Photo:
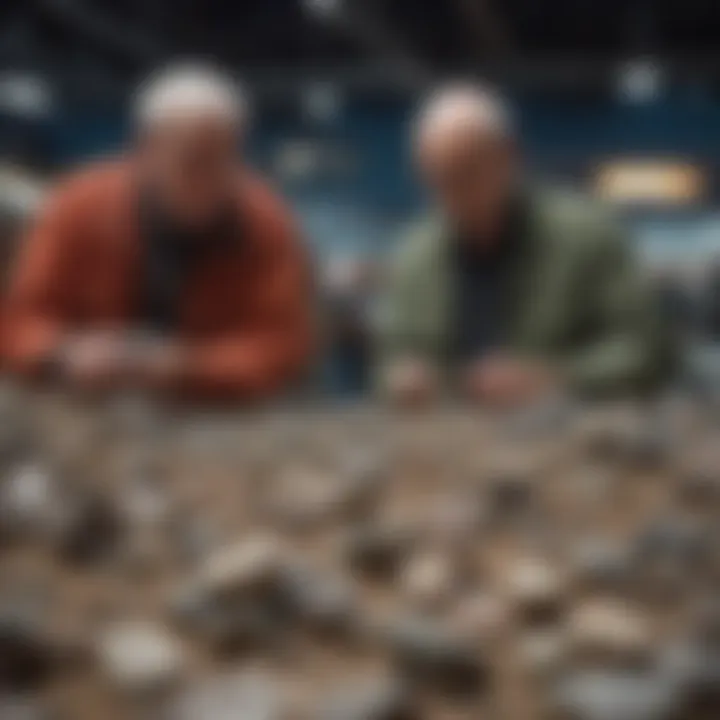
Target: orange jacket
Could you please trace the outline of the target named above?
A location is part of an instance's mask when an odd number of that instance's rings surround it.
[[[188,349],[187,389],[192,393],[217,397],[264,397],[280,389],[304,367],[311,348],[311,297],[306,263],[287,211],[268,189],[253,177],[245,176],[239,180],[238,203],[244,222],[246,247],[240,252],[214,253],[198,267],[189,282],[180,312],[180,338]],[[70,330],[123,328],[132,323],[133,303],[139,282],[142,247],[137,223],[136,188],[129,160],[92,167],[61,184],[27,238],[10,285],[6,308],[5,353],[10,366],[28,375],[37,372]]]

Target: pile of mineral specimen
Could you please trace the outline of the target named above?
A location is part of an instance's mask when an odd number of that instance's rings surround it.
[[[679,424],[672,408],[615,407],[593,410],[566,407],[509,421],[456,409],[400,418],[372,408],[245,414],[164,413],[133,397],[106,407],[83,406],[55,396],[23,402],[22,422],[2,436],[0,506],[0,717],[84,720],[553,720],[702,720],[720,717],[720,549],[717,514],[720,498],[720,460],[713,421],[686,412]],[[3,397],[2,416],[12,419]]]

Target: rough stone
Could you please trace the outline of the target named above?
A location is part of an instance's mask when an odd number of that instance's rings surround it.
[[[446,605],[454,593],[457,580],[455,569],[451,560],[439,553],[424,553],[410,559],[403,568],[401,582],[405,593],[410,602],[420,607],[432,608]]]
[[[633,468],[639,470],[646,470],[655,469],[662,466],[667,461],[669,440],[661,430],[650,423],[639,428],[634,432],[630,432],[620,437],[622,461]]]
[[[704,646],[720,652],[720,603],[715,593],[711,593],[703,597],[699,597],[694,604],[689,619],[690,633]]]
[[[57,715],[50,712],[41,702],[36,699],[22,696],[11,696],[0,696],[0,717],[3,720],[56,720]]]
[[[571,550],[571,563],[574,580],[582,586],[593,590],[604,589],[615,590],[625,586],[632,577],[632,552],[620,542],[602,538],[590,538],[582,541]]]
[[[230,545],[222,547],[212,553],[203,564],[199,572],[198,583],[212,596],[243,596],[262,594],[275,585],[280,577],[283,564],[282,548],[275,536],[257,535]]]
[[[296,564],[286,570],[284,581],[290,605],[298,614],[302,621],[311,628],[324,633],[345,633],[352,630],[356,620],[357,602],[353,588],[342,576],[318,571],[312,567]]]
[[[430,509],[428,526],[428,531],[441,544],[452,548],[462,547],[475,542],[479,534],[489,526],[489,508],[483,497],[477,493],[470,493],[466,491],[460,491],[440,498]]]
[[[502,599],[487,592],[478,592],[461,599],[454,609],[449,621],[451,629],[460,636],[486,643],[492,643],[500,637],[507,631],[510,619],[507,605]]]
[[[231,655],[267,644],[283,626],[272,605],[259,598],[243,599],[214,597],[206,592],[204,588],[191,584],[187,584],[176,589],[170,600],[170,611],[174,620],[182,627],[194,634],[208,644],[212,650],[223,655]]]
[[[270,512],[282,525],[295,529],[314,529],[322,522],[329,520],[338,512],[342,498],[337,478],[330,476],[326,473],[302,468],[287,470],[274,483],[269,501]]]
[[[553,566],[543,560],[527,559],[510,567],[509,572],[505,579],[507,591],[510,599],[516,606],[522,618],[529,623],[542,623],[557,620],[562,610],[567,581],[563,574]]]
[[[47,469],[37,464],[27,464],[16,468],[0,486],[0,524],[4,530],[5,534],[16,535],[20,533],[46,533],[50,532],[57,517],[57,505],[60,501],[56,491],[56,481]]]
[[[57,531],[57,547],[63,559],[82,564],[89,564],[102,561],[116,554],[125,532],[125,526],[112,500],[98,493],[88,492],[69,498]]]
[[[519,658],[521,663],[531,674],[545,678],[561,671],[568,657],[569,644],[567,636],[563,631],[551,630],[543,630],[525,635],[519,640]]]
[[[720,712],[720,652],[715,648],[709,648],[702,643],[688,645],[682,648],[680,662],[675,657],[675,662],[665,663],[665,682],[680,689],[684,697],[683,710],[685,714],[681,717],[715,718]]]
[[[129,535],[122,545],[119,553],[118,564],[131,577],[140,579],[152,577],[155,572],[161,571],[167,559],[166,548],[163,538],[154,533],[144,532],[138,532]]]
[[[709,503],[714,506],[720,499],[720,474],[715,467],[691,467],[683,470],[680,475],[678,489],[681,498],[694,504],[703,505]]]
[[[667,459],[670,442],[664,428],[650,418],[644,417],[628,408],[616,408],[615,410],[599,417],[591,418],[584,434],[585,446],[591,456],[600,460],[613,462],[635,470],[643,471],[657,468],[663,465]]]
[[[407,687],[396,678],[368,678],[358,677],[334,689],[321,705],[317,713],[318,720],[413,720],[419,716],[412,703]]]
[[[0,612],[0,689],[13,692],[33,691],[42,687],[51,677],[56,668],[56,654],[43,623],[43,619],[34,612],[28,612],[26,608],[3,608]]]
[[[489,669],[481,652],[464,638],[457,636],[431,620],[418,617],[403,617],[389,628],[388,640],[395,665],[401,676],[414,683],[427,687],[433,687],[446,694],[454,696],[470,696],[482,691],[488,686]]]
[[[159,483],[139,478],[130,481],[123,489],[119,497],[121,511],[129,524],[139,528],[161,526],[171,518],[172,512],[172,504],[168,494]]]
[[[640,611],[619,602],[597,600],[587,602],[574,610],[570,617],[569,626],[570,640],[575,657],[579,659],[630,666],[648,663],[652,657],[653,649],[653,635],[645,617]]]
[[[638,674],[634,673],[613,673],[605,671],[592,671],[575,673],[563,679],[559,685],[557,692],[557,706],[570,720],[672,720],[681,702],[681,698],[676,687],[663,681],[661,677],[651,673]]]
[[[348,561],[351,568],[365,575],[382,579],[392,579],[398,574],[408,555],[410,540],[407,533],[398,528],[372,525],[360,529],[352,533],[348,541],[347,552]]]
[[[282,720],[282,704],[281,694],[277,685],[272,679],[258,672],[246,672],[214,676],[192,684],[170,702],[164,715],[164,720]]]
[[[647,569],[676,569],[682,572],[700,571],[709,561],[714,548],[710,538],[701,525],[691,520],[679,519],[670,517],[653,522],[639,536],[636,541],[636,552],[638,563]]]
[[[389,476],[386,459],[382,453],[366,451],[352,454],[345,462],[340,500],[344,516],[352,520],[365,520],[372,514],[378,501],[380,492]]]
[[[177,515],[170,524],[170,534],[173,541],[173,545],[181,560],[191,565],[204,561],[212,552],[220,546],[220,533],[218,529],[208,518],[191,516],[187,517]]]
[[[149,622],[137,621],[118,622],[101,633],[98,645],[98,657],[106,674],[117,687],[128,693],[147,693],[166,689],[179,679],[184,667],[184,652],[179,641],[161,626]]]
[[[527,438],[544,437],[558,432],[565,427],[574,415],[575,407],[569,398],[561,394],[553,394],[531,405],[530,407],[511,412],[507,420],[508,430],[512,437],[519,440]]]
[[[522,467],[516,468],[510,466],[494,469],[486,479],[487,495],[489,502],[489,510],[497,519],[528,509],[533,499],[535,492],[535,485],[532,471],[528,468]]]

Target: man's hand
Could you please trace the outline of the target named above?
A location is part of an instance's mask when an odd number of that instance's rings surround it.
[[[176,387],[183,377],[185,365],[185,356],[178,344],[162,339],[136,337],[105,332],[83,334],[69,340],[58,358],[63,377],[81,389],[96,391],[125,386],[162,390]]]
[[[556,386],[556,379],[549,369],[540,363],[505,355],[494,355],[471,364],[462,377],[465,394],[474,401],[500,407],[515,407],[537,401],[544,395],[549,394]]]
[[[57,359],[62,377],[80,389],[91,390],[105,389],[126,379],[130,370],[130,359],[127,346],[122,336],[111,332],[91,332],[73,337],[66,342]]]
[[[395,361],[388,370],[385,379],[385,387],[392,401],[404,407],[415,407],[427,404],[437,395],[438,388],[437,377],[431,366],[420,360],[409,358]]]
[[[186,354],[180,344],[170,341],[158,340],[141,344],[136,348],[135,367],[135,381],[137,385],[154,390],[170,390],[176,388],[182,381],[185,375],[186,364]]]

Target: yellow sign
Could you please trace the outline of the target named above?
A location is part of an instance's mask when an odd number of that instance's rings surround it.
[[[603,164],[597,169],[595,189],[596,194],[603,199],[611,202],[633,204],[671,204],[678,205],[691,204],[701,200],[705,197],[707,186],[707,179],[702,169],[690,163],[682,162],[648,160],[628,161],[611,161]]]

